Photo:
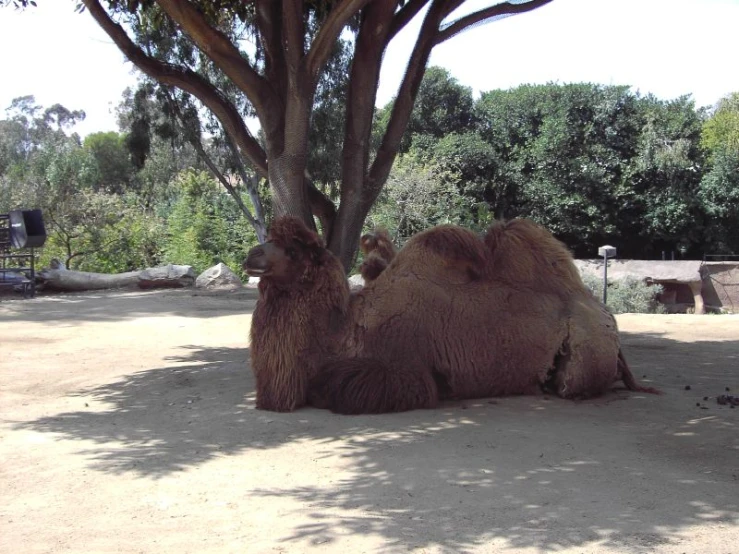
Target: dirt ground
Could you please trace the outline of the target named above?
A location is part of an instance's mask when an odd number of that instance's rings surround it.
[[[181,553],[369,552],[674,553],[739,554],[739,410],[716,404],[718,394],[739,394],[739,316],[619,316],[627,356],[640,379],[663,390],[662,397],[617,391],[596,400],[575,402],[543,397],[500,398],[447,404],[438,410],[349,418],[310,408],[286,415],[255,410],[247,339],[255,292],[197,294],[189,290],[44,296],[31,300],[0,298],[0,553],[114,552]]]

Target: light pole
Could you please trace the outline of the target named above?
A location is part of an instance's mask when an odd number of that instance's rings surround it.
[[[604,306],[607,302],[607,279],[608,259],[616,257],[616,248],[610,245],[606,245],[599,248],[598,251],[599,256],[602,256],[604,261],[604,267],[603,300]]]

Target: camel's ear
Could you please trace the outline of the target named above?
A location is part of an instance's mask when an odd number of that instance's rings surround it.
[[[290,216],[284,216],[275,220],[270,227],[269,239],[281,245],[286,245],[291,242],[295,241],[309,248],[323,248],[324,246],[322,241],[318,234],[308,228],[300,219]]]

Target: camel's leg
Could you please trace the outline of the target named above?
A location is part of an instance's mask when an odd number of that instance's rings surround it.
[[[323,367],[309,385],[309,404],[319,408],[327,408],[336,413],[351,414],[398,412],[424,408],[435,408],[438,403],[437,385],[429,372],[390,368],[375,359],[348,359],[330,363]]]

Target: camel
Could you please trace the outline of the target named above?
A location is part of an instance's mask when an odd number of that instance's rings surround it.
[[[364,256],[364,260],[360,267],[360,273],[363,278],[365,283],[375,280],[383,270],[384,271],[395,256],[396,250],[386,229],[379,228],[372,233],[368,233],[362,236],[360,240],[360,248]]]
[[[394,412],[437,407],[440,401],[511,395],[551,393],[564,398],[585,398],[603,394],[620,379],[629,390],[657,393],[636,383],[622,354],[616,320],[582,282],[567,248],[545,229],[528,220],[518,219],[495,223],[482,238],[465,228],[448,225],[431,228],[412,237],[379,275],[351,296],[342,264],[299,219],[284,216],[273,223],[266,243],[251,249],[243,267],[250,276],[260,276],[259,297],[251,322],[251,353],[258,409],[289,412],[308,405],[346,414]]]

